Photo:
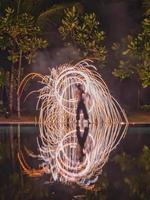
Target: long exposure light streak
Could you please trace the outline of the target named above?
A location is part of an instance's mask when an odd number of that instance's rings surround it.
[[[107,86],[96,69],[91,60],[86,59],[76,64],[77,65],[65,64],[60,66],[56,69],[52,69],[50,75],[43,76],[43,75],[34,73],[30,74],[23,79],[19,89],[20,96],[25,86],[29,80],[38,77],[40,82],[44,86],[37,91],[32,92],[39,92],[37,107],[40,111],[39,118],[39,132],[40,134],[37,140],[39,154],[35,155],[26,149],[28,155],[39,159],[41,162],[38,169],[31,169],[29,165],[26,162],[22,153],[18,154],[21,166],[25,173],[30,176],[41,176],[44,174],[50,174],[50,180],[58,181],[66,183],[75,183],[85,188],[91,188],[97,180],[99,175],[102,173],[102,169],[108,159],[110,153],[119,143],[124,136],[126,132],[128,124],[128,121],[125,113],[116,100],[111,95]],[[80,84],[84,87],[85,94],[87,94],[85,103],[88,111],[90,124],[89,127],[89,131],[87,139],[85,143],[84,152],[85,156],[82,162],[79,161],[79,149],[80,149],[76,133],[76,111],[77,107],[76,88],[76,84]],[[84,128],[87,126],[86,122],[83,118],[83,114],[81,114],[80,126],[81,128],[81,133],[84,132]]]

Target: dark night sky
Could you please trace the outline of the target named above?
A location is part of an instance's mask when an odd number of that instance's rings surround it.
[[[140,23],[142,18],[142,0],[82,0],[78,1],[64,0],[52,0],[54,1],[50,1],[52,6],[53,5],[59,3],[76,2],[80,2],[84,5],[85,11],[94,12],[96,13],[98,19],[101,23],[103,28],[110,40],[118,40],[122,37],[128,34],[133,34],[137,33],[140,27]]]
[[[142,9],[141,0],[112,0],[108,1],[96,0],[90,0],[88,1],[84,0],[81,2],[83,2],[87,9],[88,9],[93,12],[95,12],[99,20],[102,24],[103,28],[107,35],[110,40],[118,40],[122,37],[128,34],[133,34],[137,33],[139,28],[140,28],[140,24],[142,17]]]

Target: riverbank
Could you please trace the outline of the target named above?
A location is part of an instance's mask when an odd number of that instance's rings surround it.
[[[33,124],[38,122],[38,118],[34,116],[26,116],[28,115],[22,116],[19,120],[18,117],[15,115],[13,115],[7,118],[3,117],[5,116],[0,116],[0,124],[15,124],[19,123],[26,124]],[[139,111],[141,112],[136,112],[128,114],[128,117],[127,115],[130,124],[150,124],[150,112],[145,112]]]
[[[140,112],[134,112],[129,114],[128,117],[129,123],[138,123],[141,124],[139,123],[144,124],[150,124],[150,112],[138,111]]]

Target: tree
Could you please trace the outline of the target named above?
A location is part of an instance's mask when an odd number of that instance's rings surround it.
[[[10,110],[12,113],[13,107],[13,101],[14,81],[16,77],[17,87],[20,83],[21,73],[23,59],[28,61],[28,63],[31,63],[34,57],[36,52],[38,49],[47,47],[47,41],[46,41],[39,37],[40,32],[40,28],[36,25],[34,18],[26,13],[20,14],[15,13],[14,9],[8,8],[5,11],[5,15],[1,17],[0,18],[0,49],[6,49],[9,53],[8,59],[12,62],[10,77],[10,87],[9,91],[10,97]],[[18,117],[20,117],[20,111],[19,96],[17,100],[18,113]],[[18,73],[14,76],[15,71]]]
[[[147,87],[150,86],[150,67],[149,63],[150,49],[150,42],[149,44],[150,36],[150,17],[147,17],[143,20],[142,25],[143,31],[136,36],[135,38],[131,36],[127,36],[127,38],[122,39],[121,44],[117,43],[114,43],[112,48],[115,52],[115,53],[120,59],[118,67],[114,69],[113,74],[113,75],[122,79],[124,79],[133,75],[140,81],[143,87]],[[119,51],[120,53],[119,57],[118,55]],[[149,11],[150,13],[150,8]]]
[[[81,51],[82,57],[92,57],[96,59],[103,65],[105,64],[107,51],[106,52],[106,47],[104,46],[104,42],[105,36],[104,32],[100,30],[99,23],[96,19],[96,15],[94,13],[90,14],[83,14],[77,10],[78,9],[74,6],[71,8],[69,8],[65,10],[63,19],[62,20],[62,24],[59,28],[59,31],[62,37],[65,42],[70,43],[70,41],[73,45],[78,47]]]
[[[0,70],[0,86],[1,88],[4,84],[5,76],[4,77],[4,72],[3,71],[5,70],[1,69]]]
[[[112,47],[113,51],[114,49],[114,54],[118,63],[118,67],[114,69],[113,74],[115,76],[123,80],[127,78],[131,78],[131,77],[137,80],[139,84],[139,89],[142,85],[143,89],[150,86],[150,44],[150,9],[149,7],[145,12],[144,19],[142,22],[142,31],[134,37],[129,35],[125,38],[124,37],[120,43],[114,43]],[[137,94],[140,94],[139,90]],[[138,103],[139,105],[139,101],[138,99]]]

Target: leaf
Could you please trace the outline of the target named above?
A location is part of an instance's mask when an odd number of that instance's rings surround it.
[[[122,55],[126,55],[131,51],[128,49],[125,51],[123,51]]]

